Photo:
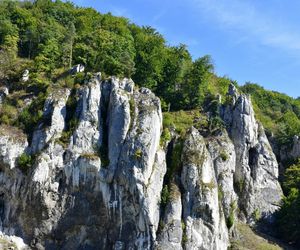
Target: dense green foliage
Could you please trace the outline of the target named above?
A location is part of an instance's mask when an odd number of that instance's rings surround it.
[[[22,171],[26,173],[28,170],[32,165],[34,161],[34,157],[25,153],[24,153],[18,158],[17,165]]]
[[[285,240],[298,246],[300,246],[300,159],[298,162],[292,165],[286,169],[283,182],[283,189],[286,195],[283,199],[281,208],[278,212],[276,218],[277,216],[277,221],[278,235]]]
[[[131,77],[139,86],[148,87],[162,99],[162,106],[165,111],[192,110],[210,104],[218,93],[225,97],[228,86],[232,81],[224,77],[218,77],[213,73],[214,67],[210,56],[203,56],[193,61],[186,45],[168,46],[163,36],[151,27],[140,27],[132,23],[126,18],[99,13],[93,9],[77,7],[70,2],[43,0],[34,1],[0,1],[0,81],[10,85],[10,90],[19,93],[18,103],[13,103],[7,100],[0,113],[2,123],[20,126],[28,133],[41,117],[42,96],[57,81],[61,87],[72,88],[74,83],[80,83],[83,79],[66,79],[63,83],[60,77],[65,72],[73,65],[80,63],[85,65],[89,72],[101,71],[105,75],[113,75]],[[274,133],[280,144],[288,144],[292,136],[300,132],[300,101],[279,93],[266,90],[255,84],[247,84],[240,89],[252,95],[255,110],[258,118],[269,131]],[[37,104],[27,107],[22,111],[24,96],[33,93],[37,98]],[[30,80],[25,83],[20,81],[20,77],[25,68],[30,70]],[[210,121],[212,127],[221,127],[217,113]],[[35,114],[31,121],[28,113]]]
[[[0,1],[0,78],[1,82],[9,84],[12,91],[25,91],[24,95],[32,92],[37,97],[43,93],[57,81],[61,87],[73,88],[74,80],[68,79],[62,84],[61,77],[71,66],[79,63],[84,64],[89,72],[101,71],[105,75],[115,75],[123,77],[131,77],[140,87],[148,87],[161,98],[163,110],[175,110],[200,108],[208,95],[225,94],[230,80],[226,78],[220,78],[214,75],[213,70],[214,68],[210,56],[203,56],[193,61],[190,54],[185,45],[168,46],[163,36],[151,27],[140,27],[132,23],[126,18],[112,16],[111,14],[101,14],[90,8],[80,8],[69,2],[45,0],[37,0],[33,1]],[[19,124],[26,132],[36,124],[37,116],[32,121],[28,121],[28,111],[33,111],[29,106],[22,114],[19,119],[16,114],[21,108],[8,103],[1,115],[1,122],[9,124]],[[24,69],[30,69],[30,80],[25,83],[21,82],[20,78]],[[41,110],[39,105],[39,109],[34,111],[39,116]]]
[[[219,132],[224,126],[219,114],[219,94],[224,104],[226,100],[226,94],[229,84],[234,83],[237,87],[237,83],[225,77],[219,77],[214,74],[214,68],[211,57],[207,55],[193,60],[185,44],[169,46],[163,36],[151,27],[141,27],[131,23],[128,19],[100,13],[91,8],[82,8],[68,2],[46,0],[14,1],[0,1],[0,87],[8,86],[10,93],[1,106],[0,113],[0,123],[19,127],[30,137],[37,124],[44,119],[42,110],[48,93],[57,88],[66,88],[73,89],[67,103],[66,127],[57,142],[67,147],[71,135],[76,128],[78,121],[76,117],[77,90],[91,75],[82,73],[75,76],[67,74],[72,65],[84,64],[88,73],[101,71],[103,76],[114,75],[122,77],[131,77],[138,86],[150,88],[160,98],[164,112],[164,129],[161,142],[162,146],[171,139],[171,133],[175,132],[181,136],[174,144],[168,159],[168,170],[165,182],[170,183],[181,167],[182,140],[188,128],[193,125],[201,130],[202,134],[209,135]],[[264,89],[256,84],[249,83],[239,88],[241,91],[251,95],[256,115],[270,134],[273,134],[279,146],[289,145],[293,136],[300,133],[300,99],[294,99],[286,95]],[[286,195],[282,207],[277,216],[278,228],[281,234],[286,240],[299,243],[300,235],[300,162],[288,168],[285,174],[283,186]],[[22,154],[18,161],[18,166],[25,171],[32,165],[33,159],[30,155]],[[107,135],[104,135],[105,142],[103,147],[96,149],[104,165],[109,165],[107,154]],[[20,79],[25,69],[30,69],[30,80],[23,83]],[[166,204],[170,191],[166,184],[163,192],[162,203]],[[227,224],[229,228],[233,225],[234,215],[233,211],[227,219]],[[133,116],[135,103],[130,99],[130,111]],[[220,156],[224,162],[229,158],[223,151]],[[136,159],[142,158],[139,148],[135,153]],[[235,185],[241,190],[245,182],[241,181]]]
[[[284,94],[272,91],[267,91],[262,87],[256,84],[247,83],[247,84],[241,87],[242,91],[251,95],[255,112],[257,117],[263,124],[266,130],[273,133],[280,144],[284,144],[288,145],[292,140],[294,135],[300,134],[300,99],[294,99]]]

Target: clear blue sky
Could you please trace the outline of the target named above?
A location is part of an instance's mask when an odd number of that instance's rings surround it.
[[[73,0],[76,5],[93,7],[102,13],[110,12],[115,15],[128,17],[132,22],[141,25],[149,25],[155,28],[164,35],[169,44],[174,45],[181,43],[187,44],[194,59],[206,54],[210,54],[214,61],[216,73],[221,76],[226,75],[242,84],[248,81],[258,83],[268,89],[279,91],[294,97],[300,97],[300,0],[294,0],[286,1],[282,0]]]

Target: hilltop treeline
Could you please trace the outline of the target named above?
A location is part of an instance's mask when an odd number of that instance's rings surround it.
[[[148,87],[163,99],[163,108],[174,110],[198,108],[203,102],[207,94],[220,92],[225,93],[230,79],[216,77],[213,73],[213,66],[210,56],[206,55],[197,59],[193,60],[185,45],[169,46],[161,34],[151,27],[140,27],[132,23],[126,18],[113,16],[109,14],[102,14],[91,8],[80,8],[69,2],[65,3],[60,1],[42,0],[20,2],[10,1],[2,1],[0,5],[0,28],[1,64],[3,65],[1,75],[7,77],[16,72],[16,65],[20,66],[20,59],[35,73],[38,79],[32,79],[40,82],[42,77],[49,79],[55,77],[59,70],[70,68],[74,64],[84,64],[88,72],[100,71],[104,74],[131,77],[140,86]]]
[[[82,8],[68,2],[45,0],[33,1],[0,1],[0,87],[5,86],[9,87],[10,94],[1,105],[0,114],[0,123],[21,127],[29,135],[42,117],[42,110],[47,93],[53,88],[64,87],[76,89],[89,75],[79,74],[74,77],[66,74],[64,78],[60,77],[75,64],[84,64],[87,72],[96,72],[101,71],[104,76],[114,75],[122,77],[131,77],[138,86],[149,88],[161,98],[163,111],[190,110],[191,114],[197,114],[208,110],[221,100],[226,103],[226,94],[229,84],[233,83],[238,87],[237,83],[226,77],[220,77],[215,74],[211,57],[206,55],[194,60],[185,45],[170,46],[161,34],[151,27],[141,27],[122,17],[116,17],[110,14],[102,14],[91,8]],[[300,100],[272,91],[268,91],[256,84],[249,83],[239,88],[242,92],[251,94],[257,117],[263,124],[269,133],[274,135],[275,140],[279,146],[290,144],[293,136],[300,134]],[[296,211],[300,211],[299,178],[299,162],[295,162],[289,169],[286,174],[283,185],[292,184],[285,188],[286,197],[278,219],[281,232],[286,239],[296,242],[299,237],[299,218],[295,221]],[[185,114],[181,111],[177,113],[168,113],[166,121],[172,125],[177,114]],[[25,69],[29,69],[30,73],[29,81],[25,82],[19,81]],[[188,120],[182,115],[182,123],[189,127]],[[210,124],[220,124],[220,120],[216,119]],[[219,112],[210,111],[216,118]],[[31,98],[31,103],[26,103],[26,98]]]

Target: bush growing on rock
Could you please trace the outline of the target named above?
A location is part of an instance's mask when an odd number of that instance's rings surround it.
[[[32,156],[25,153],[24,153],[18,158],[17,162],[17,166],[22,170],[22,172],[26,173],[30,168],[32,165],[34,160]]]

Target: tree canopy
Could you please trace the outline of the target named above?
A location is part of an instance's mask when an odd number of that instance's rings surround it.
[[[21,60],[28,60],[25,66],[39,78],[46,78],[51,82],[57,76],[57,72],[69,69],[71,65],[84,64],[89,72],[101,71],[105,75],[114,75],[124,77],[131,77],[138,86],[151,88],[162,100],[164,109],[174,110],[199,108],[204,101],[209,85],[218,84],[212,80],[214,68],[210,56],[206,55],[197,59],[193,60],[186,46],[182,44],[175,46],[169,46],[162,35],[153,28],[148,26],[142,27],[135,25],[125,18],[121,17],[116,17],[110,14],[102,14],[90,8],[84,8],[76,6],[70,2],[43,0],[33,1],[0,1],[0,46],[2,57],[2,76],[12,79],[14,74],[8,70],[15,67],[14,65]]]

